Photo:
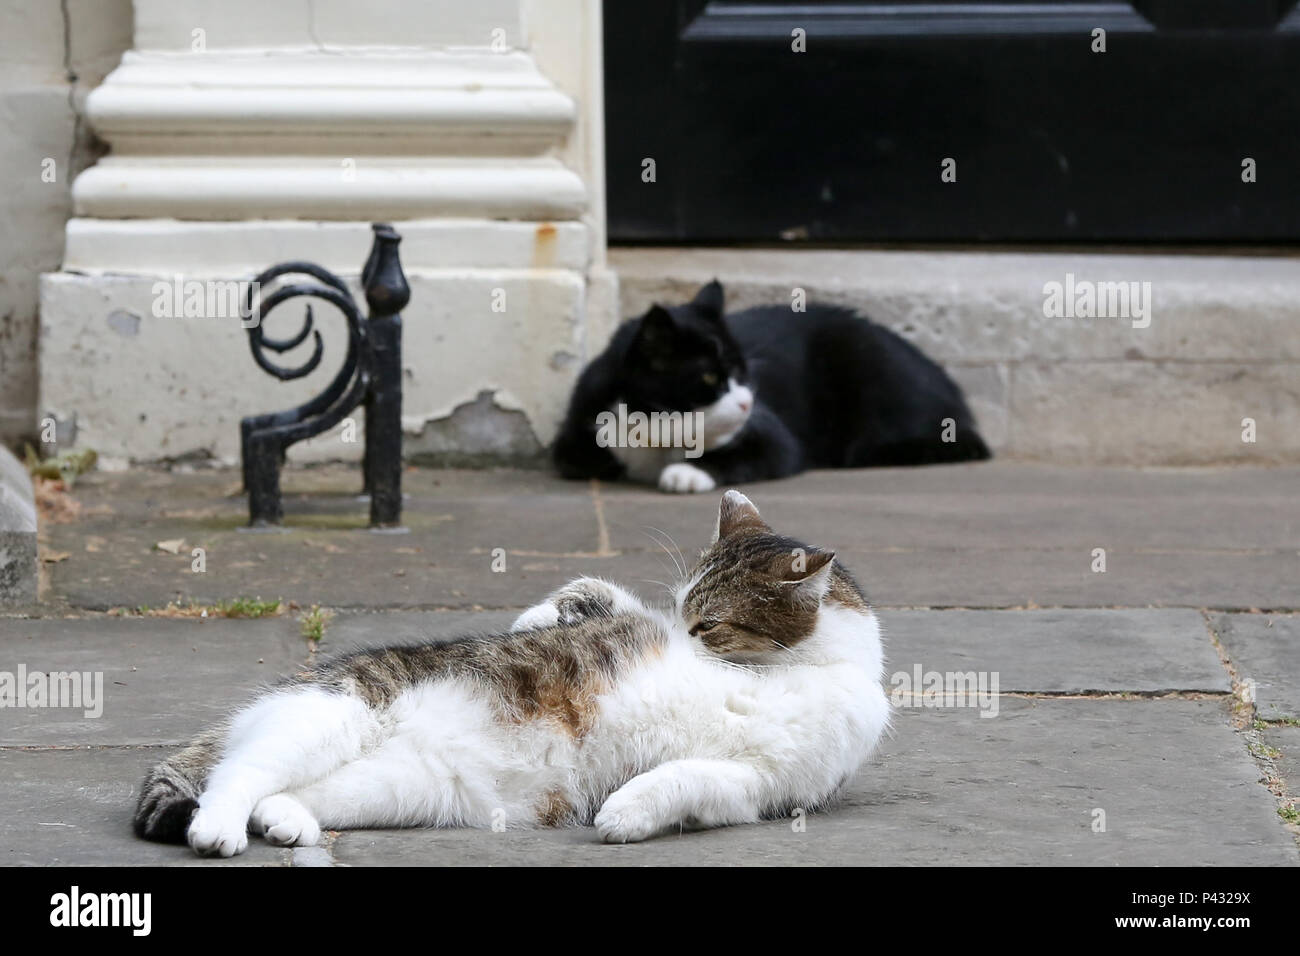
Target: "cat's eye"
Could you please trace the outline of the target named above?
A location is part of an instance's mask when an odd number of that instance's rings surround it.
[[[718,622],[714,621],[702,621],[693,626],[689,632],[692,636],[697,636],[703,633],[706,633],[712,630],[717,626]]]
[[[712,386],[716,386],[719,381],[718,375],[712,372],[705,372],[701,377],[703,382],[707,385]]]

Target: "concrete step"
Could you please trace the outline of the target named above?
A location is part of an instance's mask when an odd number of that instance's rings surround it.
[[[621,315],[639,315],[651,302],[679,303],[714,276],[726,286],[729,310],[760,304],[789,304],[800,291],[810,300],[849,306],[900,333],[944,365],[965,389],[988,442],[1003,456],[1063,463],[1170,465],[1242,462],[1300,462],[1300,258],[1291,255],[847,251],[812,250],[624,248],[611,250],[610,263],[619,276]]]

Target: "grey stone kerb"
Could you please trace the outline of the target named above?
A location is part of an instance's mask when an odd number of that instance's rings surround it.
[[[0,605],[35,602],[37,595],[37,521],[32,484],[26,469],[6,448],[0,445]]]

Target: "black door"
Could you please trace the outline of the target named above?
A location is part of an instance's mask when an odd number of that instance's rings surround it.
[[[1296,0],[1132,0],[1128,2],[803,2],[672,0],[605,0],[608,228],[614,241],[1294,240],[1300,237],[1300,12]]]

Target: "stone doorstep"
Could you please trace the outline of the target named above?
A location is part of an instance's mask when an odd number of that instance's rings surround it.
[[[32,483],[26,469],[11,452],[0,444],[0,605],[32,603],[38,596],[37,520]]]
[[[1300,262],[1292,256],[925,251],[613,248],[608,259],[620,278],[620,315],[639,315],[653,302],[673,304],[688,300],[701,284],[717,276],[726,287],[729,310],[764,304],[790,304],[793,290],[803,289],[808,299],[853,308],[904,336],[946,367],[964,390],[989,444],[1004,456],[1066,464],[1134,464],[1157,465],[1300,461]],[[1150,283],[1150,319],[1048,317],[1043,310],[1047,283],[1065,283],[1069,275],[1079,282]],[[1243,441],[1243,418],[1255,420],[1255,441]]]
[[[147,462],[191,456],[238,463],[240,419],[246,415],[287,409],[320,393],[336,374],[346,349],[346,323],[328,306],[317,309],[317,328],[323,341],[324,361],[306,377],[286,383],[265,374],[254,363],[237,317],[208,320],[154,315],[156,276],[79,275],[48,273],[41,280],[41,411],[69,430],[76,447],[92,447],[102,456]],[[565,268],[411,270],[412,303],[403,311],[403,419],[408,454],[432,456],[457,450],[488,456],[536,458],[542,443],[551,441],[581,362],[581,344],[589,315],[584,274]],[[289,448],[289,461],[359,460],[362,450],[363,416],[357,411],[326,432]],[[272,336],[298,327],[303,314],[299,303],[287,303],[266,320]],[[306,343],[281,360],[296,368],[309,353]],[[505,313],[491,309],[498,288],[510,307]],[[298,256],[313,258],[307,247]]]

